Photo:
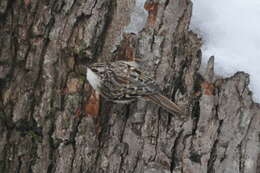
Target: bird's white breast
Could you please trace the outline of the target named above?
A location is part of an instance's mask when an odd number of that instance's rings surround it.
[[[97,74],[93,72],[90,68],[87,68],[87,79],[92,87],[99,92],[99,90],[101,83],[100,79]]]

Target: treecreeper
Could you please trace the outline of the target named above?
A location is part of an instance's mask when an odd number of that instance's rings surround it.
[[[153,78],[139,68],[137,62],[119,61],[108,63],[95,63],[87,67],[87,72],[86,77],[92,87],[105,98],[110,101],[117,103],[129,103],[139,98],[152,101],[154,103],[160,106],[169,112],[175,114],[184,115],[184,112],[179,106],[169,99],[161,94],[161,91],[159,86]]]

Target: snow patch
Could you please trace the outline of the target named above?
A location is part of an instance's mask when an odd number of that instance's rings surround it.
[[[144,5],[146,1],[147,0],[136,0],[135,2],[135,6],[131,14],[131,17],[129,25],[125,28],[124,32],[130,33],[134,33],[136,34],[142,30],[144,28],[148,14],[146,10],[144,9]]]
[[[214,2],[206,0],[193,0],[193,14],[191,22],[191,29],[197,32],[199,32],[203,39],[204,43],[202,48],[204,57],[203,58],[204,64],[212,54],[215,56],[216,68],[216,73],[225,76],[229,76],[237,71],[244,71],[250,74],[250,87],[253,91],[255,101],[260,102],[260,77],[257,75],[260,75],[260,21],[259,23],[260,15],[260,0],[228,0],[230,1],[222,0],[214,1]]]

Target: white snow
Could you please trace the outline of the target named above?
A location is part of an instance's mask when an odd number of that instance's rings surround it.
[[[135,33],[136,34],[141,31],[144,27],[148,14],[146,10],[144,9],[144,5],[146,0],[136,0],[134,9],[133,10],[131,14],[131,17],[129,25],[125,28],[125,32],[131,33]]]
[[[193,0],[193,14],[191,24],[191,29],[198,32],[201,36],[204,42],[202,50],[204,55],[203,61],[206,62],[211,55],[215,55],[216,71],[219,75],[229,76],[237,71],[244,71],[250,74],[250,87],[253,91],[255,101],[260,102],[260,77],[257,75],[260,75],[260,0],[220,0],[216,1],[202,0]]]

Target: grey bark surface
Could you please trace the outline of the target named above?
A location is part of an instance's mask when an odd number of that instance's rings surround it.
[[[259,142],[260,126],[260,106],[252,101],[252,92],[248,89],[249,75],[243,72],[239,72],[228,78],[214,76],[214,57],[210,58],[205,74],[199,74],[201,59],[201,39],[189,29],[192,10],[191,0],[147,0],[145,8],[149,14],[144,29],[137,34],[123,33],[125,27],[129,24],[131,13],[135,0],[57,0],[41,1],[23,0],[19,1],[1,0],[0,7],[0,172],[7,173],[40,173],[182,173],[255,173],[260,171],[260,146]],[[140,100],[128,105],[114,104],[101,98],[99,116],[91,116],[85,111],[91,94],[91,89],[86,79],[84,67],[92,62],[114,61],[119,59],[127,60],[139,57],[142,68],[154,76],[161,87],[164,95],[173,100],[187,112],[186,118],[173,115],[151,103]]]

